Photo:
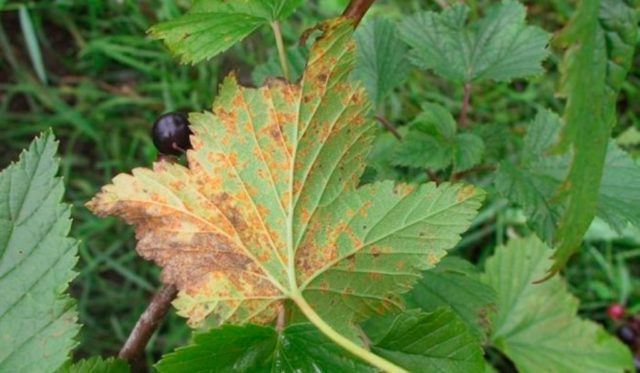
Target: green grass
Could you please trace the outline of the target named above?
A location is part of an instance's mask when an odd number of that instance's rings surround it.
[[[249,82],[253,66],[264,62],[274,47],[273,37],[266,30],[253,36],[221,57],[194,67],[179,65],[161,43],[146,36],[146,30],[153,24],[176,16],[188,2],[179,0],[115,1],[9,1],[0,12],[0,168],[4,168],[40,132],[51,127],[61,142],[62,172],[66,185],[66,200],[73,204],[73,235],[81,240],[79,274],[71,290],[78,301],[82,329],[77,357],[116,354],[159,284],[159,269],[135,255],[133,230],[114,218],[99,219],[83,206],[99,189],[118,173],[151,164],[157,154],[148,135],[154,118],[167,111],[197,111],[209,108],[221,79],[229,70],[237,70],[241,81]],[[554,96],[557,53],[546,63],[551,75],[524,82],[520,81],[509,84],[484,84],[474,87],[470,117],[476,131],[482,133],[487,143],[489,159],[495,160],[515,153],[527,122],[540,107],[561,108],[562,103]],[[567,271],[574,293],[582,299],[582,313],[602,321],[606,306],[613,301],[626,300],[640,311],[640,239],[633,242],[607,238],[587,242],[583,255],[573,261]],[[401,125],[408,123],[426,100],[442,103],[457,113],[462,97],[461,89],[430,75],[416,71],[385,105],[384,114],[391,122]],[[515,211],[497,199],[487,204],[483,219],[464,239],[457,252],[478,262],[490,255],[494,246],[504,242],[509,235],[526,233]],[[320,19],[339,14],[346,1],[324,1],[309,1],[292,21],[284,25],[285,40],[292,46],[302,31]],[[183,320],[171,313],[147,348],[149,362],[155,361],[160,355],[186,342],[190,333]],[[615,130],[616,136],[633,127],[639,128],[640,103],[640,70],[637,62],[620,99],[620,123]],[[566,21],[569,0],[529,1],[532,22],[554,31]],[[381,1],[371,12],[395,17],[423,7],[418,0]],[[491,186],[491,172],[469,176],[483,185]],[[479,12],[488,1],[470,1],[472,8]]]

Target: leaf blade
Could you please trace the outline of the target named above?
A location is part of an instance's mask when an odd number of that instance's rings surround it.
[[[512,79],[537,75],[543,72],[541,63],[548,55],[547,46],[549,35],[540,28],[525,25],[526,10],[523,5],[514,0],[505,0],[488,9],[485,18],[467,25],[469,9],[466,5],[455,5],[447,8],[440,13],[424,12],[407,18],[400,27],[400,34],[404,41],[412,47],[411,56],[413,63],[422,68],[434,70],[436,74],[451,80],[464,83],[480,80],[508,81]]]
[[[79,329],[74,303],[70,297],[62,294],[76,274],[72,271],[77,259],[77,242],[67,236],[71,223],[69,206],[60,202],[64,192],[62,181],[56,175],[59,165],[55,157],[57,145],[51,132],[46,132],[31,143],[29,150],[22,153],[19,161],[0,172],[0,220],[7,229],[0,236],[0,288],[4,290],[0,301],[0,328],[3,332],[0,342],[0,370],[13,371],[54,371],[68,358],[70,350],[77,343],[74,338]]]
[[[561,91],[568,98],[564,116],[566,124],[562,131],[558,149],[565,152],[570,145],[574,153],[569,173],[559,191],[567,201],[567,207],[560,220],[556,239],[557,249],[551,273],[556,272],[564,266],[572,254],[578,250],[582,239],[597,211],[597,199],[611,130],[616,121],[615,104],[618,92],[631,63],[637,32],[635,11],[623,2],[604,1],[581,1],[574,17],[562,36],[562,41],[574,44],[567,50],[563,64],[564,79]]]
[[[543,275],[551,263],[550,255],[553,251],[534,236],[510,241],[507,245],[497,248],[495,255],[487,261],[485,274],[481,278],[496,290],[498,296],[497,311],[492,337],[493,343],[515,363],[520,372],[536,372],[542,370],[576,372],[589,371],[616,372],[631,368],[632,364],[631,356],[627,348],[603,330],[598,324],[576,317],[578,301],[567,290],[564,281],[557,276],[539,284],[532,283]]]

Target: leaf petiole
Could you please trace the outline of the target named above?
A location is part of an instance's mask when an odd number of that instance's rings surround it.
[[[373,366],[385,372],[394,373],[409,373],[406,370],[377,355],[353,342],[336,331],[319,316],[300,294],[291,295],[291,299],[297,305],[305,316],[324,334],[337,344],[359,358]]]
[[[284,77],[288,81],[290,81],[290,78],[288,65],[288,61],[284,44],[281,30],[280,25],[278,21],[275,21],[270,24],[274,33],[277,48],[280,62]]]

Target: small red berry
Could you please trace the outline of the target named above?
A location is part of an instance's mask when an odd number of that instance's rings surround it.
[[[607,314],[610,319],[615,320],[619,320],[623,318],[625,314],[625,309],[623,305],[616,303],[614,303],[609,306],[607,310]]]

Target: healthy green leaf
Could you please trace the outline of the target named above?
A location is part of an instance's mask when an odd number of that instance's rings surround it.
[[[549,34],[537,27],[527,26],[525,22],[526,10],[519,2],[512,0],[505,0],[488,9],[484,18],[467,24],[469,9],[466,5],[453,5],[440,13],[430,12],[420,13],[406,19],[400,26],[400,36],[412,49],[410,56],[413,63],[422,68],[431,69],[444,78],[460,82],[467,82],[483,80],[507,81],[516,78],[522,78],[543,73],[541,63],[549,53],[546,48],[549,38]]]
[[[553,242],[562,211],[566,206],[566,200],[555,198],[555,193],[565,179],[570,166],[572,152],[556,155],[550,152],[558,140],[561,121],[558,116],[548,111],[540,111],[530,126],[524,141],[521,163],[517,166],[505,160],[501,163],[495,180],[498,191],[504,196],[522,207],[528,220],[529,225],[546,242]],[[640,210],[634,207],[640,205],[640,166],[614,143],[610,141],[607,150],[603,175],[597,197],[597,214],[620,233],[630,223],[640,227]]]
[[[272,328],[253,325],[237,326],[228,325],[205,333],[196,333],[192,344],[165,356],[156,366],[160,372],[167,373],[188,371],[199,372],[275,372],[280,373],[293,372],[376,372],[373,368],[346,354],[309,323],[291,325],[279,333]],[[432,371],[462,372],[477,371],[483,364],[482,349],[461,320],[449,309],[442,307],[431,313],[421,313],[417,311],[409,311],[398,315],[375,319],[368,322],[365,328],[371,331],[372,350],[380,355],[413,372]]]
[[[262,324],[271,323],[282,306],[293,303],[325,333],[331,328],[354,338],[356,321],[402,307],[398,294],[409,290],[422,271],[435,265],[458,241],[479,208],[484,194],[472,186],[446,184],[414,186],[382,182],[357,188],[376,125],[365,119],[370,107],[361,88],[348,78],[355,59],[352,22],[339,19],[324,24],[325,32],[312,47],[306,71],[299,85],[276,81],[257,89],[241,87],[233,77],[226,79],[210,112],[190,115],[193,149],[187,152],[188,167],[159,161],[152,169],[134,169],[132,175],[120,174],[87,205],[98,215],[118,215],[137,228],[138,253],[164,267],[163,281],[176,285],[180,291],[174,306],[195,327],[252,322]]]
[[[416,130],[409,130],[401,142],[396,141],[391,158],[391,163],[396,166],[400,166],[424,169],[441,170],[446,168],[451,165],[453,155],[452,148],[447,146],[443,141],[439,141],[436,137]]]
[[[370,321],[365,326],[373,343],[372,350],[378,354],[412,372],[478,372],[482,370],[484,363],[482,348],[468,328],[450,308],[441,307],[433,312],[427,313],[412,310],[400,314]]]
[[[616,121],[616,100],[618,92],[630,66],[637,37],[637,19],[635,10],[624,1],[615,0],[583,1],[579,3],[574,17],[561,36],[561,41],[572,46],[567,50],[561,69],[563,73],[563,85],[560,92],[568,99],[563,118],[566,124],[563,128],[558,149],[565,152],[570,148],[573,152],[571,167],[567,177],[560,189],[561,196],[567,200],[567,206],[560,219],[557,235],[557,248],[552,273],[563,267],[573,253],[578,249],[583,236],[597,212],[599,186],[602,179],[611,129]]]
[[[411,291],[404,296],[408,307],[413,308],[418,307],[427,312],[431,312],[443,306],[450,306],[455,313],[466,323],[472,333],[479,339],[483,339],[490,326],[490,314],[495,311],[496,294],[492,287],[480,282],[476,268],[470,263],[457,257],[446,257],[433,269],[424,272],[422,278]]]
[[[301,0],[241,0],[237,1],[215,0],[195,0],[190,10],[185,14],[173,20],[156,25],[149,30],[152,36],[163,40],[174,54],[180,56],[183,63],[194,63],[211,58],[223,52],[249,35],[259,27],[288,16],[301,4]]]
[[[458,134],[455,138],[453,161],[454,172],[460,172],[468,170],[481,163],[484,154],[485,148],[483,140],[474,134],[468,133]]]
[[[129,373],[130,371],[128,364],[122,360],[114,358],[103,359],[100,357],[93,357],[89,359],[82,360],[71,365],[71,364],[60,369],[57,373]]]
[[[250,324],[243,326],[235,326],[229,325],[203,333],[195,333],[193,343],[165,356],[155,367],[162,373],[201,372],[267,372],[271,373],[324,372],[365,372],[374,373],[374,369],[347,355],[337,346],[310,324],[297,324],[289,326],[281,334],[270,327],[264,327]]]
[[[9,166],[0,173],[0,255],[0,350],[0,372],[53,372],[63,364],[75,344],[74,337],[79,329],[74,303],[68,295],[63,294],[76,274],[72,270],[76,262],[77,242],[67,237],[71,224],[69,206],[60,202],[64,193],[62,179],[55,177],[60,163],[54,158],[57,148],[53,135],[49,130],[34,140],[28,150],[22,153],[18,162]]]
[[[627,369],[631,370],[633,365],[630,352],[625,346],[596,323],[577,317],[578,301],[567,290],[564,280],[557,276],[539,284],[532,283],[543,277],[552,263],[550,256],[554,252],[536,237],[532,236],[528,238],[512,240],[507,246],[497,247],[495,255],[486,261],[486,272],[482,277],[483,281],[494,288],[497,293],[497,312],[495,316],[492,337],[493,344],[509,357],[515,364],[519,372],[621,372]]]
[[[640,209],[636,208],[640,205],[640,166],[625,152],[614,142],[610,141],[608,147],[605,162],[604,171],[599,190],[597,216],[602,218],[613,228],[620,233],[626,228],[629,222],[637,227],[640,227]]]
[[[397,142],[392,157],[393,165],[424,169],[441,170],[453,165],[454,172],[465,171],[480,163],[484,153],[484,141],[473,133],[457,133],[456,123],[450,112],[445,108],[436,104],[427,103],[423,105],[423,111],[416,117],[409,130],[401,142]]]
[[[373,108],[379,109],[384,100],[392,90],[404,81],[409,71],[409,65],[406,59],[407,48],[397,37],[394,23],[384,18],[377,17],[359,27],[355,34],[357,49],[357,62],[354,71],[354,78],[361,80],[373,104]]]

